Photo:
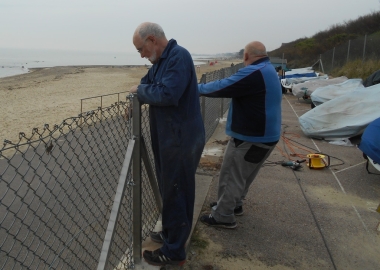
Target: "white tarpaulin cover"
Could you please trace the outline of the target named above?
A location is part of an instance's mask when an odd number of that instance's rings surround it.
[[[338,84],[334,84],[322,87],[319,87],[312,92],[310,96],[311,99],[313,103],[317,106],[325,102],[353,91],[357,89],[364,88],[364,86],[362,83],[362,79],[350,79]]]
[[[347,80],[348,78],[344,76],[340,77],[339,77],[331,79],[327,79],[327,78],[315,80],[311,80],[293,85],[292,90],[293,95],[299,98],[306,96],[310,96],[312,92],[316,89],[320,87],[343,82]]]
[[[285,76],[280,76],[280,79],[282,86],[288,89],[291,89],[293,84],[297,84],[298,83],[303,82],[309,79],[313,79],[318,78],[318,74],[311,68],[313,67],[307,67],[303,68],[293,69],[285,72]]]
[[[299,118],[300,126],[305,135],[309,137],[323,139],[348,138],[361,134],[369,123],[380,117],[380,84],[365,88],[359,88],[359,89],[341,96],[337,97],[318,106],[304,114]]]
[[[307,68],[303,68],[293,69],[285,72],[285,78],[291,78],[308,77],[316,77],[317,75],[313,69],[311,68],[313,67],[305,67]]]
[[[321,75],[323,76],[307,77],[300,77],[288,78],[284,79],[286,84],[289,85],[294,86],[292,85],[303,83],[307,81],[318,80],[324,80],[328,79],[328,75]]]

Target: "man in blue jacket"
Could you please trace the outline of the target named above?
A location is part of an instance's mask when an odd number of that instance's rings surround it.
[[[266,48],[261,42],[254,41],[246,45],[243,58],[245,67],[230,77],[220,80],[198,85],[199,92],[202,96],[231,98],[226,127],[226,134],[231,137],[226,149],[219,178],[218,195],[218,200],[210,205],[212,209],[211,214],[202,216],[200,219],[205,225],[231,229],[236,227],[235,215],[243,215],[242,201],[247,194],[249,187],[255,178],[261,167],[274,148],[280,138],[281,122],[281,108],[282,92],[278,76],[267,55]]]
[[[140,55],[148,59],[153,65],[141,80],[140,84],[132,87],[130,92],[136,93],[140,102],[149,104],[150,118],[150,127],[152,146],[155,162],[156,175],[163,203],[162,216],[162,232],[151,235],[152,240],[163,243],[162,248],[152,251],[144,251],[143,256],[148,263],[155,265],[181,265],[186,261],[185,244],[191,231],[195,196],[195,174],[205,143],[205,133],[201,114],[196,74],[192,57],[186,49],[178,45],[174,38],[168,41],[163,30],[158,24],[146,22],[138,26],[133,36],[133,43]]]

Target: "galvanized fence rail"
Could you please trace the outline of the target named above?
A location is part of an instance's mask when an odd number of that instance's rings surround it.
[[[0,269],[93,269],[96,265],[99,250],[103,241],[105,226],[107,222],[120,166],[128,141],[124,139],[131,136],[127,121],[120,115],[121,109],[130,105],[125,102],[104,109],[88,112],[79,116],[67,119],[52,128],[46,125],[42,130],[34,129],[30,137],[20,133],[20,140],[16,143],[5,141],[1,150],[0,169],[0,217],[1,221],[0,232]]]
[[[320,57],[324,65],[325,71],[326,73],[330,73],[333,69],[343,67],[347,63],[351,61],[359,60],[363,62],[370,60],[380,60],[380,45],[379,47],[380,37],[378,36],[367,36],[358,38],[354,40],[350,40],[346,43],[340,45],[324,53]]]
[[[201,97],[201,104],[202,116],[205,128],[206,137],[206,141],[208,141],[212,135],[218,125],[219,121],[227,110],[229,105],[230,99],[226,98],[213,98]],[[231,67],[229,67],[203,74],[200,80],[200,83],[205,83],[213,81],[222,79],[230,76],[235,73],[244,66],[242,62]]]
[[[31,135],[21,133],[17,142],[5,140],[0,150],[0,269],[132,269],[141,256],[141,242],[146,239],[158,220],[161,208],[156,182],[153,158],[150,142],[149,121],[149,106],[140,106],[134,96],[130,96],[110,106],[82,113],[77,117],[65,119],[61,124],[52,126],[46,125],[41,129],[34,128]],[[201,102],[207,140],[211,137],[220,119],[228,108],[229,99],[214,99],[202,97]],[[242,64],[203,75],[200,82],[208,82],[226,77],[234,73]],[[138,106],[141,110],[134,108],[133,117],[131,113],[132,106]]]

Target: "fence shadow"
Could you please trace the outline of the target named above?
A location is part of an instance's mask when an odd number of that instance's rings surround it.
[[[19,141],[13,142],[6,140],[0,150],[0,269],[93,269],[97,268],[107,230],[121,172],[129,144],[133,139],[133,118],[128,113],[133,105],[132,98],[128,96],[124,99],[108,107],[103,107],[63,120],[61,124],[50,127],[46,125],[40,130],[35,128],[30,136],[20,132]],[[133,267],[134,261],[133,227],[134,213],[133,196],[133,176],[131,168],[125,176],[126,185],[120,203],[119,211],[105,268],[110,269],[122,267],[127,269]],[[141,214],[141,241],[146,239],[158,220],[160,212],[152,185],[152,176],[155,180],[153,156],[150,143],[149,120],[149,108],[144,105],[141,109],[141,136],[146,148],[144,160],[141,164]],[[211,137],[221,118],[228,108],[229,99],[213,99],[203,97],[200,99],[207,140]],[[205,82],[224,78],[236,72],[243,64],[239,64],[232,67],[209,73],[203,75],[200,81]]]

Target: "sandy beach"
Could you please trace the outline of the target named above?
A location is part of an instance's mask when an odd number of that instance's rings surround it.
[[[147,66],[72,66],[68,67],[59,67],[32,69],[29,73],[10,77],[0,78],[0,112],[1,116],[0,127],[0,141],[6,139],[17,143],[19,132],[24,132],[27,136],[31,134],[33,128],[43,128],[44,124],[54,125],[59,124],[65,119],[80,114],[81,110],[81,99],[103,95],[114,94],[103,98],[102,103],[104,108],[118,101],[118,92],[120,100],[124,100],[130,87],[138,83],[147,72]],[[201,78],[202,74],[230,66],[232,62],[236,64],[242,62],[237,59],[220,61],[213,65],[204,64],[196,68],[198,80]],[[83,112],[95,109],[101,105],[99,97],[83,101]]]

